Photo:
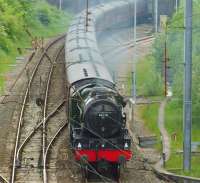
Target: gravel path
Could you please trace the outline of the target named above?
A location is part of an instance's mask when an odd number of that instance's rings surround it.
[[[162,138],[163,152],[163,153],[165,157],[165,161],[169,160],[171,152],[170,147],[170,138],[168,133],[165,127],[165,109],[167,102],[167,98],[165,98],[161,103],[159,108],[158,121],[158,127],[159,127]],[[163,164],[163,159],[162,159],[157,163],[162,166]]]

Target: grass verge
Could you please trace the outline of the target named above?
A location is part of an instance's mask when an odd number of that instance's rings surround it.
[[[153,56],[149,55],[143,59],[139,60],[137,64],[136,75],[137,95],[138,96],[147,97],[148,99],[155,100],[159,99],[162,94],[162,84],[160,77],[155,71],[154,66],[155,61],[153,58]],[[157,150],[161,150],[160,136],[160,132],[157,126],[157,122],[159,107],[159,103],[152,103],[154,104],[142,105],[138,105],[137,108],[137,113],[138,117],[142,120],[147,128],[150,132],[151,133],[157,137],[158,141],[157,145],[156,143],[156,148]],[[131,78],[131,73],[130,73],[128,81],[128,91],[131,91],[131,85],[132,81]]]
[[[173,136],[174,133],[176,135],[176,139],[172,137],[171,145],[171,149],[172,153],[170,159],[166,164],[166,168],[180,174],[192,176],[196,177],[200,177],[200,168],[199,163],[200,165],[200,159],[198,153],[197,155],[193,154],[192,159],[192,169],[189,173],[182,171],[183,165],[183,152],[182,154],[183,148],[183,114],[182,105],[177,101],[171,101],[167,103],[165,119],[167,131],[168,131],[169,135]],[[193,118],[194,124],[192,128],[192,141],[195,142],[200,142],[199,127],[198,122],[196,122]],[[197,148],[196,151],[199,151],[199,148]]]
[[[157,126],[158,114],[159,108],[159,104],[157,103],[153,103],[155,104],[151,104],[145,105],[137,106],[137,114],[138,114],[140,119],[143,121],[145,126],[150,132],[151,133],[157,137],[157,144],[155,146],[156,150],[157,149],[160,153],[162,149],[161,145],[160,132]]]

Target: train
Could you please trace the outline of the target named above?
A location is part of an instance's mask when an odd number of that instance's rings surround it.
[[[120,178],[120,170],[123,165],[132,158],[133,154],[131,147],[131,138],[127,128],[125,109],[126,103],[124,99],[116,89],[116,85],[110,73],[105,64],[98,46],[97,37],[106,30],[121,25],[126,26],[130,26],[130,20],[132,17],[129,11],[134,4],[134,0],[130,0],[128,1],[117,1],[99,5],[94,8],[89,9],[88,19],[86,16],[86,11],[83,11],[74,18],[70,26],[66,37],[65,46],[65,57],[66,77],[69,85],[68,92],[69,103],[68,104],[67,112],[69,123],[70,144],[76,161],[81,164],[83,176],[87,179],[90,172],[95,172],[99,175],[106,171],[111,170],[115,176],[116,181]],[[137,14],[143,19],[148,16],[146,10],[147,6],[145,0],[138,0],[138,10]]]

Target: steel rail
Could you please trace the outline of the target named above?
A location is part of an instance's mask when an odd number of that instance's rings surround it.
[[[115,45],[117,46],[111,45],[105,45],[109,48],[109,47],[112,48],[105,51],[101,54],[106,54],[110,52],[111,50],[120,49],[119,51],[123,49],[123,50],[126,49],[130,48],[135,47],[135,44],[131,41],[123,44]],[[136,44],[149,43],[154,40],[155,40],[155,37],[153,36],[144,36],[146,37],[139,38],[136,40]]]
[[[9,183],[8,179],[7,181],[6,178],[0,175],[0,182],[5,183]]]
[[[65,124],[61,126],[57,132],[52,138],[52,139],[48,145],[45,152],[43,162],[44,160],[44,166],[43,173],[44,179],[44,183],[48,183],[47,168],[46,170],[47,165],[46,167],[48,155],[50,148],[54,142],[57,138],[60,133],[66,128],[64,127],[67,127],[69,123],[67,122],[65,123],[63,123]]]
[[[158,175],[159,176],[163,177],[164,179],[169,180],[169,179],[175,181],[184,181],[182,182],[187,181],[196,182],[200,182],[200,178],[197,178],[188,176],[180,175],[172,173],[160,168],[159,166],[159,168],[154,166],[153,169],[154,173]]]
[[[13,162],[11,178],[11,183],[14,183],[15,181],[16,170],[17,156],[16,156],[19,144],[20,135],[21,131],[21,129],[23,122],[23,117],[27,100],[28,98],[28,94],[30,90],[31,85],[34,77],[35,76],[40,64],[45,56],[45,53],[56,43],[65,37],[65,35],[63,35],[61,36],[49,44],[45,50],[44,51],[42,55],[39,60],[39,61],[34,68],[34,69],[31,76],[30,81],[28,83],[23,100],[22,107],[20,113],[20,117],[19,117],[17,130],[15,146],[14,153]]]
[[[67,101],[63,100],[59,105],[58,103],[58,107],[57,105],[54,110],[45,118],[45,121],[42,120],[30,133],[23,142],[18,149],[17,153],[16,157],[17,155],[17,160],[20,161],[20,160],[19,156],[22,150],[27,143],[31,138],[37,131],[42,125],[43,123],[47,123],[51,117],[55,115],[58,111],[65,103]]]
[[[156,39],[155,38],[154,36],[145,36],[147,37],[143,37],[136,40],[136,44],[138,44],[147,43],[152,41]],[[123,48],[135,47],[135,44],[132,42],[127,42],[129,43],[124,43],[126,44],[122,45],[122,49]]]
[[[43,128],[42,137],[42,146],[43,168],[43,182],[45,183],[47,182],[46,169],[46,164],[44,160],[45,156],[46,148],[46,134],[47,136],[46,129],[46,123],[45,123],[47,115],[47,106],[49,94],[49,90],[52,77],[53,71],[55,67],[55,63],[56,64],[59,57],[61,53],[64,48],[64,45],[57,53],[57,54],[51,66],[51,67],[48,78],[46,87],[45,98],[43,112],[43,117],[42,130]]]
[[[91,169],[88,169],[88,171],[92,173],[97,175],[98,176],[103,180],[109,180],[106,182],[112,182],[112,180],[111,179],[99,174],[94,168],[90,166]],[[80,164],[73,160],[68,159],[67,161],[68,161],[80,168],[82,168],[81,164]],[[88,182],[87,179],[84,181]],[[87,161],[86,163],[88,164]],[[94,170],[91,170],[92,169]]]

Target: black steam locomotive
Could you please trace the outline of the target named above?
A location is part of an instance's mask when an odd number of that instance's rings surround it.
[[[70,122],[70,141],[74,153],[75,159],[83,165],[84,175],[88,176],[88,171],[94,172],[95,171],[100,172],[104,169],[110,167],[116,174],[116,178],[119,178],[120,165],[131,159],[132,155],[131,146],[131,140],[126,125],[126,116],[124,112],[125,103],[123,98],[116,89],[115,84],[110,74],[105,65],[97,44],[96,37],[100,32],[95,29],[101,29],[103,31],[113,25],[118,25],[122,22],[128,21],[130,14],[126,12],[130,4],[134,4],[134,0],[127,2],[123,1],[118,1],[105,5],[99,5],[94,9],[90,9],[89,20],[89,25],[86,29],[86,12],[83,12],[75,17],[69,29],[66,39],[66,68],[67,78],[70,85],[69,94],[69,101],[68,118]],[[140,3],[140,7],[139,15],[143,14],[145,11]],[[144,1],[139,1],[143,3],[146,8]],[[104,20],[106,16],[108,19]]]

